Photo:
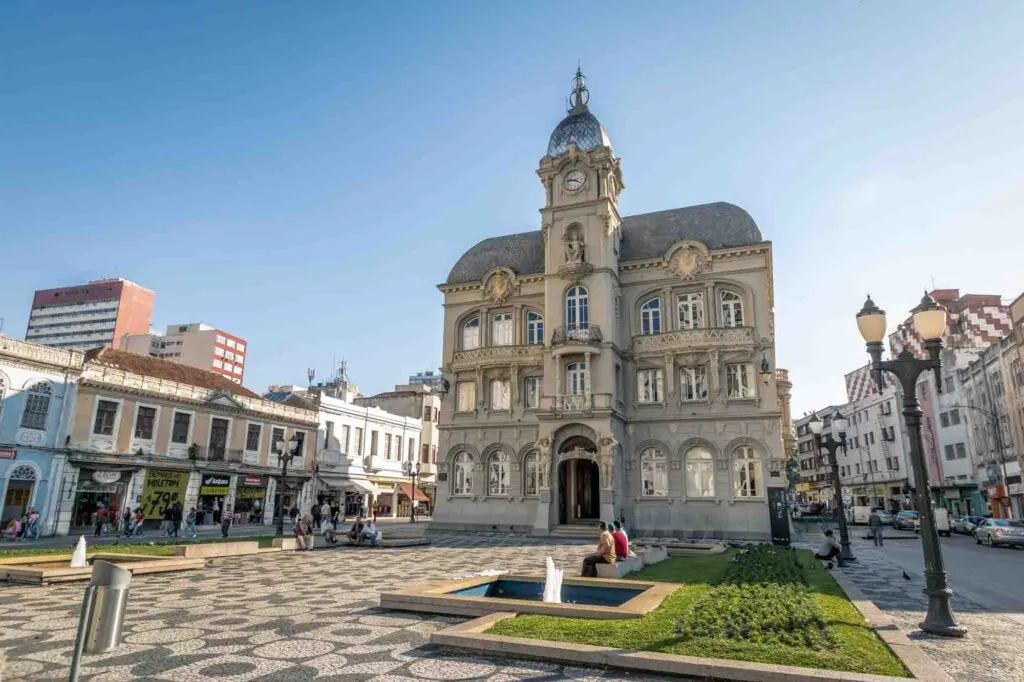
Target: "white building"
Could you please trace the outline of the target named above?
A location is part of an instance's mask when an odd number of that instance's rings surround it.
[[[413,497],[412,482],[407,466],[416,459],[420,451],[421,419],[392,413],[376,407],[356,405],[357,392],[342,371],[337,377],[307,389],[281,391],[285,386],[272,386],[267,398],[287,405],[317,410],[319,423],[317,439],[314,484],[316,501],[333,500],[343,503],[344,515],[351,516],[376,511],[379,517],[409,516]],[[415,498],[422,499],[426,496],[420,491]]]
[[[239,384],[243,383],[248,346],[245,339],[202,323],[168,325],[163,335],[153,330],[146,334],[125,335],[121,341],[121,349],[140,354],[164,359],[220,374]]]
[[[4,500],[0,520],[5,526],[11,518],[19,518],[33,508],[41,514],[41,532],[45,535],[52,535],[60,484],[67,461],[66,451],[63,446],[70,429],[72,412],[78,381],[83,369],[84,355],[80,352],[56,349],[33,343],[16,340],[0,334],[0,500]]]
[[[913,479],[908,454],[909,442],[904,434],[900,417],[900,400],[895,386],[890,383],[881,391],[870,392],[860,399],[839,408],[848,419],[847,449],[838,453],[837,458],[840,468],[840,482],[851,489],[853,504],[859,506],[883,506],[895,513],[906,507],[905,486]]]

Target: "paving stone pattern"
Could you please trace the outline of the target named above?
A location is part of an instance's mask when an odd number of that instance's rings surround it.
[[[1024,682],[1024,627],[1019,622],[988,610],[971,600],[955,595],[952,604],[955,613],[961,624],[968,628],[968,638],[952,639],[927,634],[919,629],[927,610],[927,599],[922,592],[925,585],[924,575],[910,572],[911,581],[903,579],[903,569],[884,557],[881,553],[865,545],[856,548],[857,562],[841,569],[879,608],[894,620],[895,624],[947,673],[962,682]]]
[[[219,560],[205,571],[139,577],[133,581],[122,647],[109,654],[85,657],[82,679],[97,682],[129,680],[189,682],[193,680],[268,681],[332,680],[394,682],[405,680],[486,680],[494,682],[521,680],[574,680],[623,679],[652,682],[660,678],[534,662],[475,657],[442,651],[427,644],[429,634],[464,619],[387,611],[378,608],[378,592],[424,581],[495,569],[540,572],[546,555],[574,573],[592,544],[566,540],[542,540],[499,534],[433,535],[433,546],[407,549],[349,549],[264,555]],[[0,680],[66,680],[84,584],[43,587],[0,587],[0,654],[6,659]],[[391,536],[421,533],[422,528],[392,531]]]

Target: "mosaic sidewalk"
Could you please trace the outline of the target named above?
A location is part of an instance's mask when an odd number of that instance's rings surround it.
[[[428,646],[429,634],[464,619],[384,611],[378,608],[378,592],[423,581],[496,569],[540,572],[546,555],[575,572],[592,543],[538,540],[504,535],[442,536],[434,538],[434,546],[402,550],[349,550],[278,554],[222,560],[205,572],[140,577],[133,582],[123,645],[114,653],[86,657],[82,678],[91,682],[112,682],[126,680],[187,682],[210,679],[232,681],[369,680],[391,682],[406,680],[486,680],[490,682],[621,679],[654,681],[660,678],[531,662],[462,656]],[[83,586],[65,585],[49,587],[0,587],[0,652],[6,655],[6,670],[0,671],[3,682],[66,680]]]

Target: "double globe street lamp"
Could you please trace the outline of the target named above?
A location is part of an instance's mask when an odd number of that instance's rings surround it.
[[[837,453],[840,448],[846,452],[846,433],[848,425],[848,421],[837,409],[831,418],[831,431],[826,438],[822,438],[823,422],[816,414],[808,424],[809,428],[813,435],[815,444],[818,451],[826,450],[829,455],[829,464],[832,474],[840,534],[841,551],[840,556],[843,561],[855,561],[851,548],[847,522],[837,459]],[[834,438],[832,434],[838,434],[838,441]]]
[[[923,591],[929,600],[927,613],[921,627],[925,632],[946,637],[964,637],[968,631],[957,622],[950,605],[952,595],[944,565],[929,489],[929,479],[922,436],[922,412],[916,392],[918,375],[930,370],[934,372],[937,386],[941,392],[940,357],[943,337],[947,328],[947,312],[926,293],[918,306],[912,310],[914,329],[924,341],[927,359],[918,359],[906,348],[894,359],[885,361],[881,359],[886,328],[886,313],[877,307],[869,296],[856,318],[859,330],[867,345],[872,376],[879,389],[883,388],[883,371],[893,374],[900,383],[903,396],[903,413],[909,434],[911,462],[915,479],[914,491],[919,519],[924,558],[926,586]]]
[[[276,537],[283,537],[283,533],[284,519],[287,512],[284,507],[284,488],[286,484],[287,476],[287,468],[289,463],[296,455],[299,443],[297,438],[293,435],[290,440],[286,443],[283,439],[279,439],[276,444],[278,460],[282,467],[281,478],[279,487],[278,496],[280,503],[280,510],[275,533]]]
[[[416,498],[417,488],[417,478],[420,474],[421,470],[421,466],[419,461],[406,461],[404,466],[406,474],[410,476],[412,485],[410,493],[410,523],[415,523],[418,503]]]

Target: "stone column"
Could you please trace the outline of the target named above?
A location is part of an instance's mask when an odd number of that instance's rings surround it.
[[[523,314],[523,305],[519,304],[514,306],[513,323],[513,345],[524,345],[525,343],[524,325]]]
[[[547,438],[543,438],[538,441],[540,475],[539,496],[536,504],[535,517],[533,528],[533,535],[547,536],[555,522],[552,518],[553,497],[551,489],[552,467],[553,460],[552,455],[552,441]]]
[[[588,408],[592,408],[592,393],[593,369],[591,363],[591,353],[587,351],[584,355],[586,364],[585,381],[585,406]]]
[[[480,347],[490,346],[490,328],[489,309],[485,307],[480,310]]]
[[[663,332],[675,331],[677,328],[677,316],[675,311],[672,307],[672,296],[670,287],[663,287],[662,292],[663,306],[662,313],[663,317],[662,322],[662,328]]]
[[[392,500],[390,518],[397,518],[398,509],[399,503],[399,490],[396,484],[392,493]]]
[[[708,283],[705,288],[704,299],[705,297],[705,312],[704,327],[709,328],[716,328],[719,326],[718,315],[718,309],[715,300],[715,293],[713,284]]]

